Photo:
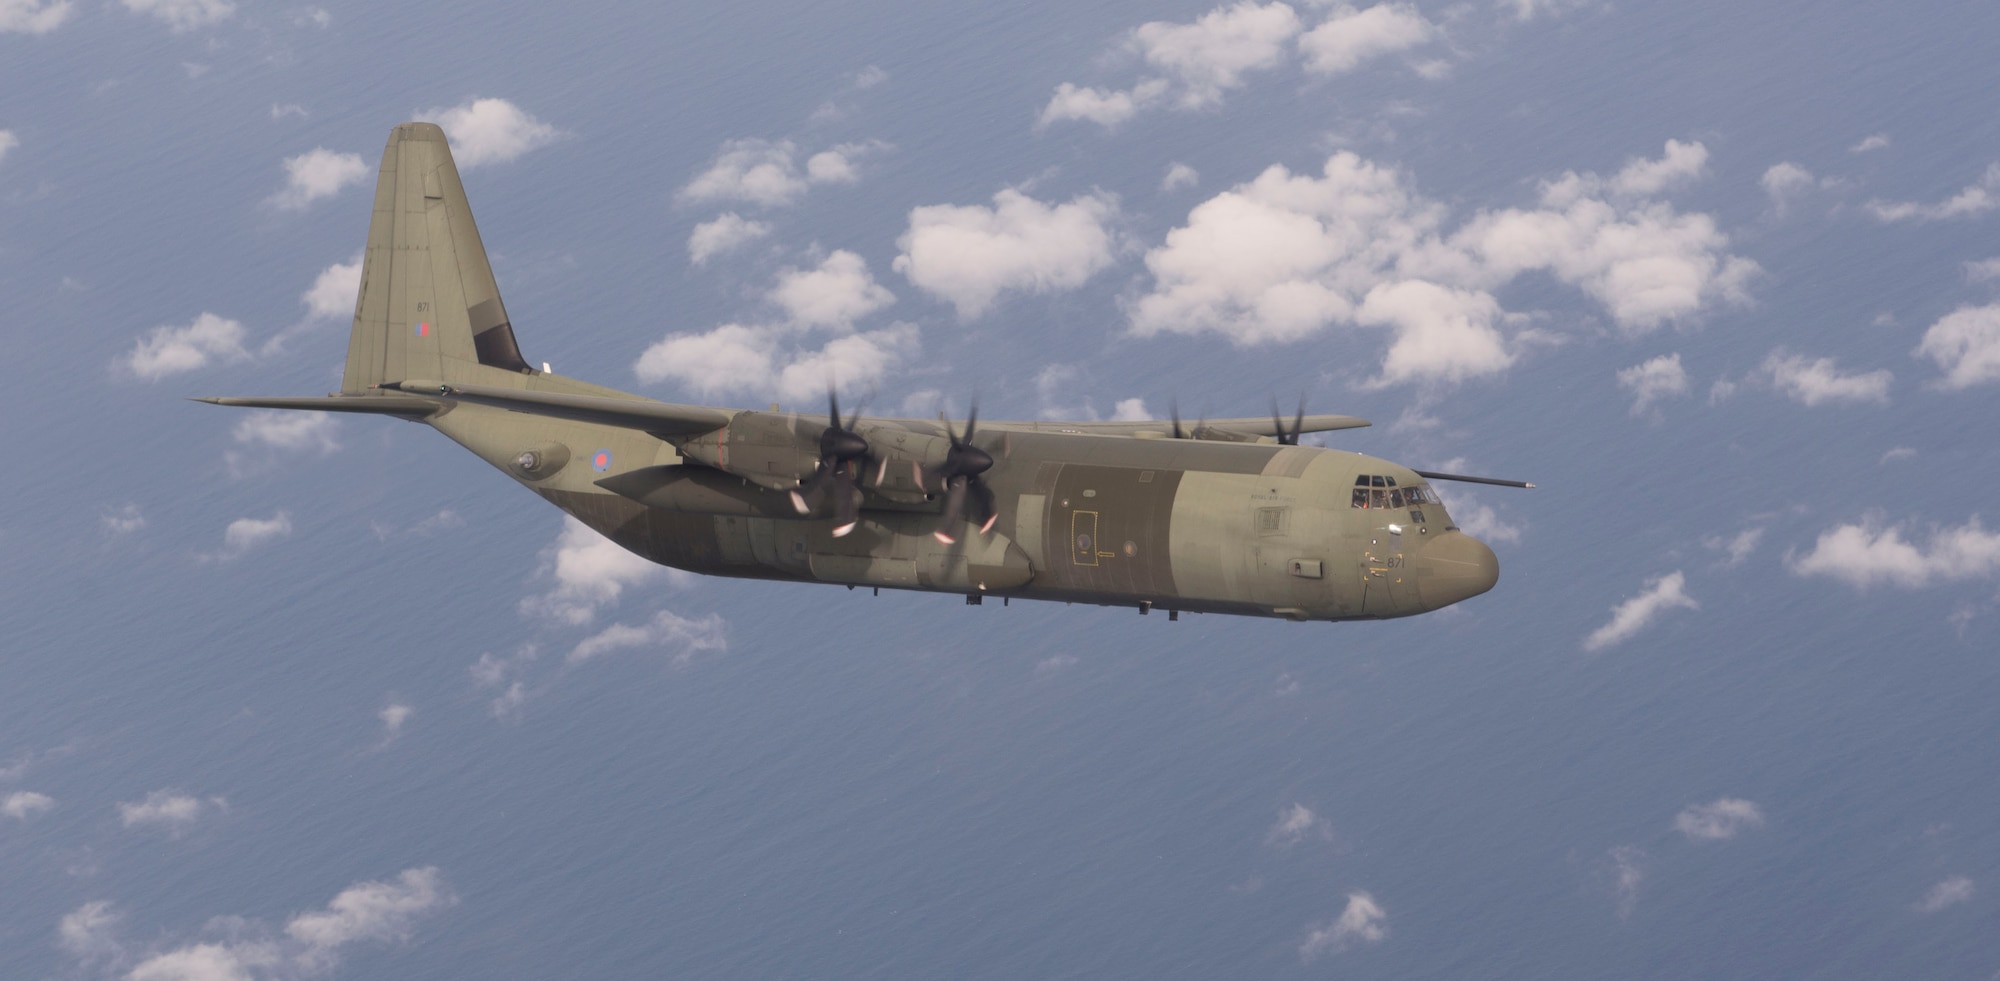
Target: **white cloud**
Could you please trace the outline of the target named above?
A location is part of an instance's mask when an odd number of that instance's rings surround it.
[[[0,0],[0,33],[17,32],[35,34],[43,34],[54,30],[64,22],[73,10],[73,4],[67,0]],[[5,145],[11,135],[0,129],[0,157],[4,156]]]
[[[1978,282],[1991,282],[2000,279],[2000,257],[1965,262],[1963,266],[1966,277],[1969,281]]]
[[[287,511],[280,510],[268,519],[244,517],[231,522],[224,531],[222,550],[203,557],[212,561],[228,561],[238,558],[256,548],[291,535],[293,528]]]
[[[208,814],[227,810],[226,800],[219,797],[212,797],[205,800],[167,789],[161,789],[150,793],[140,801],[119,803],[118,807],[123,825],[129,828],[162,827],[176,836]]]
[[[1043,293],[1074,289],[1113,263],[1114,234],[1107,226],[1119,215],[1117,198],[1103,193],[1080,195],[1063,204],[1045,204],[1009,187],[995,194],[993,207],[944,205],[919,206],[911,211],[908,230],[897,240],[901,252],[891,265],[917,287],[952,302],[963,320],[983,314],[1003,292],[1016,290]]]
[[[0,129],[0,161],[4,161],[9,152],[19,145],[19,140],[11,130]]]
[[[1721,798],[1707,804],[1688,806],[1675,817],[1672,827],[1693,841],[1701,842],[1729,840],[1743,831],[1762,827],[1766,820],[1758,805],[1751,801],[1734,798]]]
[[[1174,162],[1169,166],[1160,186],[1163,193],[1195,186],[1199,183],[1199,174],[1194,168],[1184,163]]]
[[[1676,608],[1698,609],[1698,603],[1684,593],[1684,576],[1681,571],[1675,572],[1648,580],[1646,588],[1614,607],[1611,620],[1584,639],[1583,648],[1589,651],[1599,651],[1623,642],[1638,633],[1663,613]]]
[[[240,417],[233,430],[233,439],[240,444],[295,452],[312,451],[323,455],[338,450],[337,432],[340,425],[330,413],[281,410],[255,410]]]
[[[393,701],[378,712],[378,717],[383,725],[386,736],[392,738],[399,734],[401,729],[414,714],[414,708],[408,705]]]
[[[732,251],[769,234],[772,228],[768,223],[745,219],[733,212],[725,212],[709,222],[698,224],[693,230],[687,243],[691,261],[696,265],[704,264],[712,257]]]
[[[1726,568],[1734,568],[1740,566],[1756,550],[1766,530],[1759,527],[1746,529],[1731,538],[1725,539],[1720,536],[1706,536],[1701,540],[1704,547],[1724,553],[1724,558],[1721,565]]]
[[[778,393],[783,399],[816,400],[823,397],[830,382],[846,388],[874,384],[920,351],[918,328],[902,322],[875,331],[853,333],[832,339],[817,350],[791,347],[787,331],[778,328],[729,324],[702,334],[673,334],[646,348],[634,366],[635,375],[646,384],[675,381],[705,396],[726,393]]]
[[[601,608],[615,604],[626,588],[640,585],[665,574],[662,567],[626,550],[573,517],[564,516],[563,529],[555,541],[542,550],[539,577],[553,579],[556,585],[543,594],[522,599],[520,609],[524,615],[543,616],[574,625],[589,624]]]
[[[280,120],[291,117],[303,119],[308,117],[309,113],[303,106],[293,103],[279,104],[274,102],[270,109],[270,118],[274,120]]]
[[[1324,74],[1339,74],[1353,71],[1369,60],[1422,46],[1440,35],[1437,27],[1424,18],[1415,6],[1405,3],[1384,3],[1362,10],[1344,6],[1336,8],[1327,20],[1301,36],[1297,42],[1308,71]]]
[[[1462,506],[1448,508],[1460,527],[1466,534],[1485,542],[1516,543],[1522,539],[1522,529],[1502,519],[1494,508],[1486,504],[1473,503]]]
[[[362,256],[356,255],[350,262],[332,264],[317,275],[313,284],[301,297],[313,319],[330,319],[353,317],[360,289]]]
[[[891,305],[896,297],[873,279],[862,257],[850,251],[836,250],[827,256],[817,268],[808,270],[788,268],[780,272],[767,298],[784,309],[793,326],[850,328],[854,321]]]
[[[2000,303],[1983,306],[1963,306],[1942,317],[1927,330],[1914,354],[1931,357],[1945,374],[1936,384],[1949,391],[2000,380]]]
[[[1902,202],[1870,201],[1866,207],[1875,217],[1884,222],[1914,221],[1921,222],[1973,217],[2000,207],[2000,162],[1989,165],[1979,180],[1945,201],[1929,204]]]
[[[1154,420],[1155,416],[1147,407],[1143,399],[1135,397],[1116,401],[1111,419],[1117,421],[1141,422]]]
[[[137,503],[128,503],[118,507],[105,509],[100,518],[100,526],[105,533],[112,535],[126,535],[146,528],[147,521]]]
[[[1482,291],[1454,289],[1417,279],[1373,286],[1353,315],[1356,323],[1366,326],[1390,326],[1395,334],[1383,362],[1380,376],[1369,384],[1382,385],[1416,382],[1457,382],[1504,371],[1515,359],[1494,323],[1503,314],[1496,299]]]
[[[392,880],[357,883],[340,892],[325,908],[295,915],[278,936],[260,922],[237,917],[217,917],[209,927],[225,934],[227,939],[187,944],[144,957],[124,976],[127,981],[247,981],[323,975],[335,970],[345,949],[360,943],[390,943],[407,939],[419,918],[457,902],[434,867],[408,869]],[[89,903],[63,918],[60,930],[63,945],[82,960],[124,961],[133,956],[112,936],[117,918],[106,901]]]
[[[1130,90],[1106,90],[1093,87],[1083,87],[1067,82],[1060,83],[1038,119],[1038,127],[1056,122],[1072,120],[1093,122],[1110,129],[1130,119],[1142,109],[1158,103],[1167,91],[1168,83],[1161,78],[1142,82]]]
[[[685,665],[699,652],[726,650],[725,623],[719,614],[712,613],[693,619],[663,610],[656,613],[651,620],[637,625],[616,624],[582,641],[572,650],[567,659],[570,664],[580,663],[614,650],[642,647],[665,651],[676,665]]]
[[[1618,916],[1622,919],[1629,918],[1636,905],[1640,888],[1645,877],[1645,861],[1647,857],[1645,850],[1637,846],[1626,845],[1613,847],[1606,853],[1612,864],[1611,877],[1612,890],[1617,902]]]
[[[1331,823],[1302,804],[1296,802],[1289,807],[1281,810],[1277,821],[1265,835],[1265,844],[1287,849],[1302,843],[1310,837],[1330,842],[1334,836]]]
[[[1813,359],[1778,349],[1768,356],[1761,369],[1778,391],[1809,407],[1832,402],[1869,402],[1887,405],[1893,373],[1885,369],[1864,373],[1849,374],[1840,372],[1833,358]]]
[[[116,954],[117,948],[114,932],[119,918],[111,909],[111,902],[101,900],[88,902],[61,918],[58,928],[58,942],[67,951],[82,961],[90,962],[108,958]]]
[[[1299,949],[1301,960],[1307,964],[1328,953],[1338,953],[1356,942],[1374,944],[1386,938],[1389,932],[1386,913],[1370,894],[1364,891],[1356,891],[1349,894],[1346,908],[1336,920],[1311,929]]]
[[[708,169],[697,176],[677,193],[683,201],[700,202],[720,200],[741,200],[769,207],[789,204],[805,193],[809,185],[798,172],[794,159],[796,148],[791,142],[754,139],[740,139],[726,142]]]
[[[0,815],[24,821],[34,816],[52,809],[56,803],[54,799],[44,794],[30,791],[20,791],[7,795],[4,799],[0,799]]]
[[[880,141],[863,141],[840,144],[811,156],[806,160],[805,173],[808,181],[815,184],[855,184],[860,178],[859,166],[864,159],[890,149],[889,145]]]
[[[1757,266],[1725,252],[1728,242],[1706,214],[1679,215],[1668,204],[1642,197],[1698,175],[1707,152],[1699,145],[1669,141],[1662,159],[1634,161],[1611,180],[1574,172],[1544,185],[1541,207],[1479,213],[1450,235],[1443,228],[1445,208],[1414,194],[1395,171],[1344,152],[1329,157],[1320,176],[1296,175],[1279,165],[1198,205],[1145,259],[1155,285],[1128,309],[1136,334],[1216,332],[1242,345],[1296,341],[1337,324],[1378,324],[1396,328],[1378,383],[1460,380],[1500,372],[1515,358],[1498,325],[1511,321],[1489,292],[1526,273],[1544,271],[1598,299],[1633,334],[1694,316],[1710,303],[1743,299],[1743,285]]]
[[[1841,580],[1861,590],[1881,583],[1914,590],[1942,581],[1986,578],[2000,571],[2000,533],[1987,533],[1976,515],[1958,527],[1932,527],[1922,547],[1904,538],[1904,525],[1883,525],[1878,517],[1871,516],[1859,524],[1842,524],[1821,534],[1811,551],[1787,561],[1792,571],[1799,576],[1823,575]]]
[[[368,174],[367,166],[359,154],[334,152],[321,146],[283,161],[287,182],[285,187],[267,199],[267,203],[282,209],[295,210],[304,208],[314,201],[335,195],[345,187],[362,181]]]
[[[1937,883],[1917,906],[1918,911],[1925,913],[1935,913],[1954,905],[1969,901],[1974,895],[1974,882],[1967,876],[1952,876]]]
[[[1777,213],[1783,215],[1794,201],[1805,194],[1816,189],[1828,189],[1840,186],[1841,182],[1834,178],[1817,178],[1803,166],[1789,161],[1784,161],[1769,167],[1760,179],[1760,183],[1770,198]]]
[[[436,123],[446,132],[456,166],[463,169],[510,161],[553,142],[561,133],[553,126],[541,121],[507,100],[498,98],[475,98],[454,107],[419,110],[413,118]]]
[[[1919,453],[1914,447],[1899,446],[1886,450],[1879,461],[1879,465],[1887,465],[1889,462],[1915,458]]]
[[[250,355],[243,347],[245,332],[242,323],[204,312],[186,326],[163,325],[156,327],[136,341],[131,351],[117,361],[116,365],[135,376],[152,380],[201,368],[213,361],[239,361],[248,359]]]
[[[1253,0],[1244,0],[1231,6],[1215,8],[1191,23],[1149,22],[1134,30],[1129,42],[1147,64],[1174,77],[1181,87],[1177,102],[1184,108],[1202,108],[1218,103],[1224,91],[1241,86],[1244,72],[1274,68],[1284,63],[1289,42],[1299,33],[1301,25],[1295,11],[1285,3],[1256,4]]]
[[[1885,134],[1878,133],[1870,135],[1849,148],[1849,152],[1858,154],[1885,148],[1891,145],[1890,138]]]
[[[1689,382],[1678,353],[1656,357],[1616,373],[1619,385],[1632,393],[1634,400],[1631,410],[1632,415],[1643,415],[1657,403],[1669,398],[1684,397],[1689,393]]]
[[[226,19],[235,12],[235,5],[227,0],[122,0],[123,4],[133,12],[152,16],[164,22],[176,33],[183,32]]]

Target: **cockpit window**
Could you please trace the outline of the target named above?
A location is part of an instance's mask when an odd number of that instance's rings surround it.
[[[1356,480],[1350,503],[1351,508],[1415,508],[1422,505],[1438,505],[1442,503],[1436,493],[1426,485],[1420,484],[1397,488],[1394,478],[1381,475],[1359,475]]]

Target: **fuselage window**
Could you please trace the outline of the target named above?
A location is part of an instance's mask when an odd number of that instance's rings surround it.
[[[1400,489],[1393,489],[1389,491],[1390,501],[1390,506],[1394,508],[1400,508],[1404,507],[1405,501],[1404,491]]]
[[[1361,488],[1356,488],[1353,492],[1351,500],[1351,508],[1368,508],[1369,491]]]
[[[1384,477],[1379,475],[1371,475],[1371,482],[1373,487],[1378,488],[1385,488],[1387,484]]]
[[[1371,507],[1376,508],[1383,508],[1387,507],[1387,492],[1380,489],[1375,489],[1371,491]]]

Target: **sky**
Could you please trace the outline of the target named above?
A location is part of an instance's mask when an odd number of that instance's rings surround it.
[[[1996,477],[2000,475],[2000,133],[1993,5],[1644,4],[1563,0],[1445,3],[904,4],[274,5],[245,0],[0,0],[0,297],[6,301],[0,556],[0,977],[101,979],[549,976],[1994,977],[2000,868]],[[1374,420],[1323,443],[1420,467],[1535,481],[1534,491],[1444,487],[1453,516],[1500,555],[1499,587],[1456,608],[1393,623],[1301,624],[1037,604],[967,607],[954,597],[706,579],[647,565],[549,508],[435,434],[392,420],[223,411],[187,396],[319,394],[337,387],[376,162],[390,127],[417,118],[446,129],[525,356],[565,374],[668,401],[814,408],[830,374],[872,413],[1038,419],[1258,416],[1275,400]]]

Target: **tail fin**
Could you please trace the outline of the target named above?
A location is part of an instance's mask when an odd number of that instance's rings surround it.
[[[393,129],[382,157],[342,388],[344,394],[364,394],[376,383],[421,378],[469,384],[496,382],[498,372],[531,373],[519,350],[442,129],[431,123],[409,122]]]

